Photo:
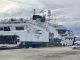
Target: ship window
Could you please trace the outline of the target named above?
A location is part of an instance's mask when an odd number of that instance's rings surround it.
[[[65,34],[66,33],[66,29],[57,29],[59,35],[60,34]]]
[[[16,30],[24,30],[24,27],[16,27]]]
[[[45,17],[42,17],[41,20],[41,22],[45,22]]]
[[[42,34],[41,31],[42,30],[36,30],[35,33],[38,34]]]
[[[4,27],[4,31],[10,31],[10,27]]]
[[[18,40],[19,36],[15,35],[3,35],[5,36],[1,35],[0,36],[0,44],[17,44],[18,41],[19,43],[19,38]]]
[[[0,27],[0,31],[4,30],[3,29],[3,27]]]

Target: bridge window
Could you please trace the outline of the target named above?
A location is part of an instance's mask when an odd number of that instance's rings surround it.
[[[0,31],[4,30],[3,29],[3,27],[0,27]]]
[[[10,31],[10,27],[4,27],[4,31]]]
[[[66,29],[57,29],[59,35],[60,34],[65,34],[66,33]]]
[[[0,44],[17,44],[19,41],[18,37],[19,39],[19,36],[15,35],[3,35],[5,36],[1,35],[0,36]]]
[[[24,27],[16,27],[16,30],[24,30]]]

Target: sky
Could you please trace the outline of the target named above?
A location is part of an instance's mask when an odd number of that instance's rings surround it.
[[[51,10],[53,15],[55,14],[56,18],[56,21],[62,24],[67,27],[67,28],[72,30],[76,35],[80,35],[80,0],[0,0],[0,18],[4,18],[9,17],[9,18],[14,17],[27,17],[31,15],[33,13],[33,9],[37,9],[37,10],[42,9],[46,10],[44,9],[50,9]]]

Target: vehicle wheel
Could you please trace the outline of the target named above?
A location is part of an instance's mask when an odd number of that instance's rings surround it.
[[[76,49],[76,47],[73,47],[73,49]]]

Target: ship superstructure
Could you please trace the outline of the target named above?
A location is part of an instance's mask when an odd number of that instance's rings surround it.
[[[50,46],[53,45],[60,45],[67,44],[67,42],[65,43],[63,42],[68,40],[65,40],[72,37],[69,37],[73,35],[68,34],[66,35],[66,33],[68,31],[69,34],[70,31],[69,30],[66,31],[66,28],[65,30],[62,26],[52,23],[54,24],[50,23],[51,13],[49,9],[48,14],[48,18],[44,15],[40,15],[35,13],[35,9],[34,12],[34,13],[31,19],[26,19],[22,18],[18,19],[10,18],[12,19],[1,20],[0,25],[0,47],[4,48],[2,47],[7,47],[12,45],[14,47],[40,47],[50,45]],[[72,44],[71,42],[69,45]],[[71,41],[73,41],[72,39]],[[14,46],[15,45],[17,46]]]
[[[75,36],[73,32],[62,25],[60,25],[55,29],[59,32],[57,33],[61,36],[61,40],[62,38],[61,44],[65,46],[67,45],[68,46],[73,45],[75,38]]]

